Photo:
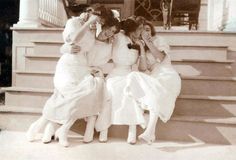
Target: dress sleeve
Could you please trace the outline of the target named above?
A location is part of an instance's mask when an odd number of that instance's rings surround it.
[[[74,35],[78,29],[78,28],[82,26],[81,21],[78,17],[73,17],[67,21],[65,28],[62,34],[63,35],[63,39],[65,43],[67,43],[71,44],[72,42],[71,35]]]
[[[164,38],[160,37],[156,37],[154,41],[154,45],[161,51],[164,51],[165,53],[169,53],[170,49],[169,45],[165,40]]]

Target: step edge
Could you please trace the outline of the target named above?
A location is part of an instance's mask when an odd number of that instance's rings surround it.
[[[236,77],[231,77],[215,76],[192,76],[180,75],[183,80],[203,80],[218,81],[236,81]],[[21,74],[43,74],[54,75],[55,72],[51,71],[46,71],[34,70],[30,71],[20,70],[13,70],[14,73]]]
[[[178,98],[181,99],[188,99],[199,100],[203,100],[218,101],[236,101],[236,96],[211,96],[195,95],[179,95]]]
[[[41,114],[42,112],[42,108],[25,107],[20,106],[16,107],[18,106],[1,105],[0,106],[0,113],[30,113]]]
[[[200,60],[196,59],[177,59],[175,60],[171,60],[171,62],[182,62],[197,63],[224,63],[228,64],[229,63],[230,64],[235,62],[235,60],[204,60],[198,59]]]
[[[30,54],[25,54],[27,55],[23,55],[27,58],[50,58],[59,59],[60,58],[62,54],[55,55],[51,54],[53,55],[42,55],[44,54],[40,55]]]
[[[173,60],[170,61],[174,62],[188,62],[192,63],[190,62],[195,63],[230,63],[228,64],[233,63],[236,61],[234,60],[220,60],[222,61],[218,60],[209,60],[193,59],[177,59]],[[25,57],[30,58],[53,58],[57,59],[61,57],[62,54],[55,55],[53,54],[49,55],[45,55],[41,54],[41,55],[40,55],[29,54],[25,55]]]
[[[191,122],[209,123],[218,124],[227,124],[236,125],[236,117],[228,117],[212,116],[182,116],[176,115],[171,118],[172,121],[176,121]]]
[[[36,88],[22,87],[17,87],[11,86],[13,87],[7,87],[1,88],[7,92],[30,92],[45,93],[52,93],[53,91],[53,89],[48,89]]]
[[[194,95],[182,95],[178,96],[178,99],[189,99],[210,100],[215,101],[213,100],[220,101],[236,101],[236,96],[210,96]],[[6,87],[1,89],[4,90],[7,92],[30,92],[47,93],[53,93],[53,90],[55,89],[44,89],[34,88],[18,87]]]

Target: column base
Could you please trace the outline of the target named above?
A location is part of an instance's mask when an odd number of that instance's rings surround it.
[[[29,28],[39,28],[43,27],[41,23],[33,21],[22,21],[24,22],[19,21],[18,23],[13,25],[13,27]]]

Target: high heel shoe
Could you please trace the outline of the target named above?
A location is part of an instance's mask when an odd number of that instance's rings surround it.
[[[53,124],[49,122],[46,127],[43,135],[42,142],[46,144],[46,143],[50,143],[52,141],[54,133],[55,133],[55,129]]]
[[[96,118],[96,116],[91,116],[87,118],[87,123],[85,132],[83,140],[84,143],[89,143],[93,141],[94,133],[94,129]]]
[[[68,147],[69,145],[69,143],[67,139],[67,135],[66,131],[63,131],[60,127],[55,133],[55,140],[59,141],[59,144],[65,147]]]
[[[94,131],[94,130],[87,131],[87,129],[84,135],[83,142],[85,143],[89,143],[93,141]]]
[[[107,142],[108,138],[108,130],[102,130],[104,131],[100,131],[99,136],[99,141],[100,143],[104,143]]]
[[[132,144],[132,145],[136,144],[136,133],[135,135],[133,134],[129,134],[127,139],[127,143]]]
[[[143,140],[144,141],[150,145],[155,141],[155,135],[151,136],[144,134],[142,134],[138,136],[139,141],[140,140]]]
[[[128,137],[127,139],[127,143],[132,144],[132,145],[136,143],[136,126],[129,126]]]
[[[31,125],[26,134],[26,137],[29,142],[33,142],[34,141],[36,136],[38,132],[38,126],[36,122],[32,124]]]

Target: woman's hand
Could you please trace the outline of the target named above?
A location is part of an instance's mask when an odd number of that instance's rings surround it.
[[[95,77],[99,77],[104,78],[104,75],[101,69],[97,67],[91,67],[91,71],[90,71],[93,76]]]
[[[75,54],[81,51],[81,47],[77,45],[73,44],[71,46],[71,53]]]
[[[140,48],[144,47],[145,45],[143,41],[142,40],[138,40],[134,42],[136,43],[136,44],[140,46]]]
[[[152,38],[150,34],[148,32],[144,31],[143,31],[141,35],[141,36],[145,43],[149,43],[152,42]]]

